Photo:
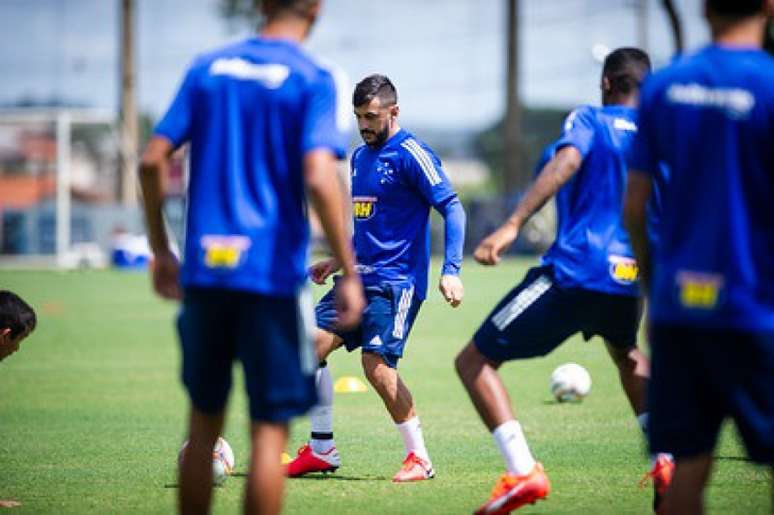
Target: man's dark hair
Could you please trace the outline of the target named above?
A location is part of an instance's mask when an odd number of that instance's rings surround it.
[[[631,93],[637,89],[644,78],[651,71],[651,63],[647,53],[637,48],[626,47],[617,49],[612,52],[606,57],[603,67],[603,77],[608,79],[612,92],[627,95]]]
[[[765,0],[706,0],[707,11],[715,15],[739,18],[752,16],[761,12],[764,8]]]
[[[291,12],[299,16],[305,16],[309,8],[320,0],[254,0],[261,5],[266,13],[271,15],[275,15],[282,12]]]
[[[373,74],[363,79],[356,85],[353,96],[353,105],[357,107],[371,102],[377,96],[383,106],[391,106],[396,104],[398,99],[397,95],[397,91],[395,87],[388,77],[378,74]]]
[[[37,319],[33,308],[29,305],[17,295],[12,292],[4,290],[0,290],[0,328],[11,328],[11,337],[14,338],[25,332],[32,332],[36,326]]]

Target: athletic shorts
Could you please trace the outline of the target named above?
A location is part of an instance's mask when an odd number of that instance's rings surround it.
[[[745,332],[734,330],[702,329],[668,325],[654,324],[651,333],[651,377],[648,394],[649,416],[648,441],[653,452],[670,452],[677,457],[689,457],[711,453],[715,446],[721,424],[726,417],[734,420],[751,459],[757,462],[774,465],[774,332],[768,333]]]
[[[202,288],[187,288],[184,293],[184,299],[177,323],[183,354],[182,379],[194,406],[203,413],[216,414],[224,410],[231,387],[233,362],[242,362],[252,421],[285,423],[293,417],[303,414],[317,402],[313,376],[317,366],[313,347],[312,302],[308,290],[304,290],[298,298],[271,296],[233,290]]]
[[[497,362],[543,356],[549,353],[575,333],[581,332],[587,341],[594,335],[600,335],[613,345],[624,349],[635,346],[641,313],[640,300],[636,297],[609,294],[578,288],[565,288],[555,283],[552,266],[543,266],[530,269],[522,282],[512,290],[499,302],[474,335],[473,340],[478,350],[490,360]]]
[[[352,331],[342,331],[337,328],[337,316],[335,304],[335,285],[318,303],[315,310],[317,327],[337,335],[343,339],[346,349],[351,352],[359,347],[364,351],[380,355],[388,366],[397,368],[398,361],[403,355],[405,344],[422,303],[421,299],[416,294],[413,284],[393,282],[378,285],[365,287],[366,305],[360,325]]]

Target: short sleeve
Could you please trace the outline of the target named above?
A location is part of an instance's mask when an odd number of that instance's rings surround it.
[[[652,116],[653,107],[652,95],[648,89],[643,88],[641,96],[641,101],[638,116],[638,129],[627,154],[627,165],[629,169],[637,170],[652,175],[657,175],[660,169],[659,160],[655,154],[653,144],[653,129]]]
[[[404,157],[404,168],[403,172],[406,176],[407,181],[416,187],[424,198],[433,206],[438,206],[446,200],[455,195],[455,193],[447,176],[443,169],[440,161],[431,150],[410,136],[401,143]]]
[[[583,106],[576,109],[568,115],[563,127],[563,131],[561,136],[554,146],[554,152],[565,146],[572,146],[576,148],[584,159],[592,147],[594,140],[596,126],[592,109],[587,106]]]
[[[166,113],[154,129],[154,134],[163,136],[170,140],[175,149],[190,139],[193,120],[194,98],[196,83],[196,76],[195,67],[191,66],[187,72],[177,93]]]
[[[309,84],[307,91],[306,107],[304,115],[302,149],[304,153],[321,148],[330,149],[340,160],[345,157],[349,139],[348,121],[343,119],[337,105],[340,100],[337,90],[336,83],[331,73],[321,70],[317,80]]]

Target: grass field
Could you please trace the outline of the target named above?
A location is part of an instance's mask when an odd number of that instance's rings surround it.
[[[184,436],[186,398],[178,380],[178,347],[173,329],[174,305],[154,299],[145,274],[106,271],[58,272],[0,272],[0,287],[18,292],[39,311],[39,327],[18,353],[0,364],[0,499],[15,499],[23,504],[11,513],[171,513],[174,509],[176,455]],[[484,500],[504,467],[491,439],[477,417],[453,371],[452,359],[497,299],[519,280],[530,261],[508,261],[498,268],[486,270],[469,262],[464,271],[467,298],[460,310],[450,310],[432,289],[411,337],[400,372],[414,394],[438,477],[418,484],[393,485],[389,480],[404,456],[400,439],[375,392],[336,395],[335,401],[336,440],[344,464],[335,475],[288,481],[284,511],[295,514],[430,513],[468,513]],[[554,487],[548,500],[524,509],[524,513],[598,514],[649,513],[652,493],[636,486],[648,465],[641,437],[600,339],[585,343],[577,336],[547,358],[505,365],[502,371],[535,456],[544,463]],[[748,463],[733,431],[728,427],[717,450],[718,460],[708,497],[709,513],[757,514],[770,512],[770,493],[767,472]],[[594,380],[591,395],[581,404],[556,404],[548,393],[548,377],[555,365],[574,360],[588,368]],[[245,401],[238,373],[225,435],[236,452],[238,472],[244,472],[248,446]],[[215,495],[214,513],[239,513],[244,477],[232,477]],[[344,375],[361,375],[358,357],[339,350],[330,361],[334,378]],[[293,428],[289,453],[304,442],[309,423],[301,419]]]

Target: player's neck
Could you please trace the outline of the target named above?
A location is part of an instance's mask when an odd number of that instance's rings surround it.
[[[730,21],[722,19],[713,19],[711,25],[713,40],[716,45],[727,47],[756,48],[761,48],[765,26],[765,19],[761,16],[754,16],[741,20]]]
[[[259,33],[262,38],[271,39],[291,40],[300,43],[305,40],[310,29],[309,21],[295,17],[288,16],[267,22],[261,29]]]
[[[620,94],[611,94],[604,97],[603,100],[603,104],[605,107],[614,106],[627,107],[632,108],[636,108],[638,104],[638,95],[634,95],[630,94],[626,95]]]
[[[388,136],[387,141],[388,141],[394,136],[402,129],[396,121],[392,126],[388,134]]]

